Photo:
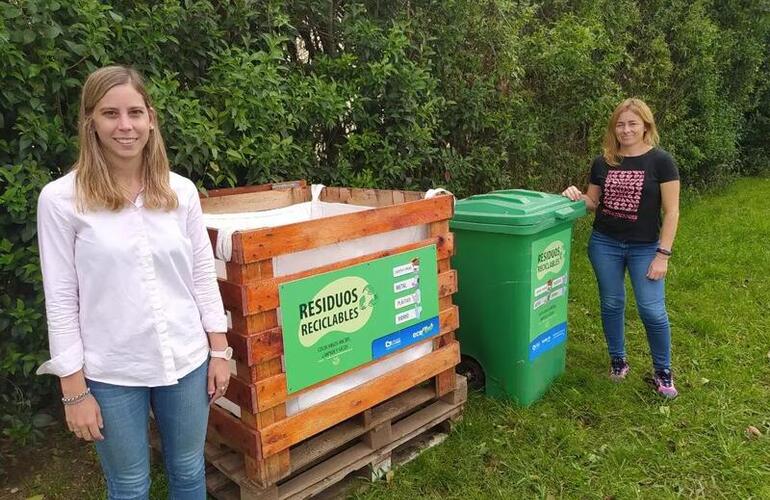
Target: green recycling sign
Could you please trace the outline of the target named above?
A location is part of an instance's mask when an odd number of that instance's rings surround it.
[[[279,294],[284,347],[284,357],[288,393],[293,393],[438,334],[439,330],[438,310],[437,253],[435,244],[341,269],[300,279],[280,285]]]
[[[571,228],[567,228],[551,236],[538,239],[532,242],[531,259],[530,301],[529,352],[529,361],[533,361],[546,352],[565,342],[567,337],[567,301]]]

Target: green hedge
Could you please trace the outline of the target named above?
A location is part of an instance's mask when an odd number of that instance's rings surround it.
[[[706,187],[734,175],[767,170],[770,126],[769,20],[759,2],[732,0],[588,0],[576,1],[434,0],[340,2],[324,0],[264,1],[176,1],[18,0],[0,3],[0,249],[0,400],[5,434],[24,441],[34,433],[26,415],[53,401],[54,380],[31,374],[48,355],[34,227],[36,196],[43,184],[65,172],[75,157],[75,124],[80,84],[91,70],[109,63],[131,63],[147,75],[174,167],[204,188],[302,178],[327,184],[422,189],[442,184],[462,196],[507,186],[554,190],[572,182],[584,182],[589,159],[597,153],[606,118],[618,100],[633,94],[648,100],[658,116],[664,146],[676,156],[686,183]]]

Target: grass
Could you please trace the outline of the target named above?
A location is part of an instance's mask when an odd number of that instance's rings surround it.
[[[770,250],[770,214],[767,197],[770,192],[770,179],[740,179],[721,193],[692,198],[685,203],[667,284],[668,306],[673,332],[673,365],[681,397],[671,402],[659,398],[641,378],[651,367],[643,328],[632,303],[628,305],[626,324],[628,353],[632,371],[626,382],[614,385],[606,376],[608,362],[598,311],[598,295],[585,251],[591,221],[583,220],[576,226],[571,276],[567,370],[541,401],[526,409],[475,394],[470,399],[463,422],[446,442],[397,472],[391,483],[379,483],[355,495],[359,498],[669,498],[673,497],[770,498]],[[746,428],[752,424],[764,434],[754,440],[746,436]]]
[[[612,384],[606,376],[608,362],[598,312],[598,297],[585,250],[591,222],[586,219],[577,224],[572,258],[567,369],[541,401],[526,409],[472,393],[462,422],[448,440],[397,471],[391,483],[380,482],[352,495],[358,499],[450,498],[660,498],[683,497],[732,498],[770,498],[770,277],[770,213],[767,196],[770,192],[770,179],[741,179],[720,193],[689,197],[684,207],[667,285],[669,310],[673,331],[673,361],[680,397],[671,403],[659,398],[642,379],[650,364],[643,328],[631,302],[627,316],[627,348],[633,372],[623,384]],[[104,488],[93,453],[80,443],[58,456],[84,455],[75,466],[42,451],[31,454],[36,462],[27,470],[19,469],[13,483],[22,487],[15,499],[42,493],[47,498],[103,498]],[[165,498],[165,483],[156,468],[153,498]],[[745,431],[750,424],[762,431],[762,437],[748,438]],[[52,436],[50,444],[74,439],[63,434]]]

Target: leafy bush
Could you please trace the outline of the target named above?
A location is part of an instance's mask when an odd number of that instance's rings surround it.
[[[331,2],[324,0],[240,0],[226,3],[207,0],[71,0],[0,1],[0,222],[0,388],[5,434],[21,440],[30,435],[29,413],[54,400],[55,380],[31,375],[47,356],[44,313],[35,237],[35,203],[42,185],[65,172],[74,160],[79,87],[88,73],[109,63],[131,63],[147,75],[174,168],[205,188],[301,178],[326,184],[421,189],[443,184],[461,196],[509,186],[554,191],[569,183],[584,183],[590,157],[597,155],[607,116],[619,100],[633,94],[649,101],[659,121],[663,144],[678,159],[685,183],[707,187],[737,173],[767,171],[770,124],[770,15],[761,2],[690,0],[564,0],[522,1],[422,0]]]

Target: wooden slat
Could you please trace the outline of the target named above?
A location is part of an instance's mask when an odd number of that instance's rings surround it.
[[[368,211],[345,214],[275,227],[237,232],[233,235],[233,260],[242,263],[248,263],[283,254],[292,253],[416,225],[426,224],[451,218],[453,207],[453,196],[438,196],[434,198],[419,200],[381,208],[374,212]]]
[[[201,199],[202,212],[210,214],[252,212],[286,207],[295,203],[294,198],[299,192],[302,197],[306,197],[307,188],[296,188],[294,189],[263,191],[205,198]]]
[[[263,457],[255,458],[248,456],[244,457],[245,470],[249,478],[264,487],[272,485],[291,472],[289,450],[284,450],[267,458]],[[259,429],[279,421],[286,417],[285,404],[278,404],[266,410],[252,413],[242,408],[241,419],[246,426]],[[281,373],[282,365],[279,359],[271,359],[253,367],[258,380],[269,380],[273,375]]]
[[[462,406],[452,406],[442,401],[438,401],[394,424],[391,431],[393,441],[385,447],[373,450],[364,443],[359,443],[337,454],[313,468],[279,486],[279,497],[284,498],[310,498],[323,492],[332,484],[341,480],[346,476],[368,464],[376,463],[388,456],[394,449],[444,421],[458,417],[462,412]]]
[[[366,255],[340,261],[294,274],[268,279],[251,279],[251,283],[242,283],[231,279],[219,280],[221,293],[227,309],[234,313],[247,315],[278,308],[278,287],[283,283],[319,274],[341,269],[366,262],[436,244],[438,262],[444,262],[449,263],[449,258],[454,252],[454,236],[451,232],[421,241]],[[239,267],[247,268],[253,264],[246,264]]]
[[[339,203],[339,187],[327,187],[323,191],[321,198],[322,201],[333,203]]]
[[[268,457],[283,450],[331,426],[404,391],[456,365],[460,358],[459,343],[454,343],[405,365],[401,369],[392,371],[329,400],[318,404],[307,410],[300,412],[263,429],[260,432],[263,456]]]
[[[453,294],[457,292],[457,272],[454,270],[448,270],[450,271],[443,272],[438,275],[438,293],[439,299]]]
[[[340,203],[345,203],[363,206],[378,207],[382,207],[389,206],[406,201],[404,191],[388,190],[383,189],[351,188],[334,188],[326,187],[320,198],[321,201]],[[424,195],[420,192],[410,192],[411,201],[422,199]]]
[[[291,477],[279,486],[260,487],[248,480],[242,455],[207,443],[205,453],[207,462],[236,485],[240,485],[240,496],[236,493],[235,500],[239,498],[306,498],[310,495],[321,493],[326,498],[336,497],[340,492],[329,489],[330,484],[343,478],[349,473],[390,454],[392,450],[410,441],[428,429],[434,428],[444,422],[449,423],[460,417],[467,392],[464,378],[457,376],[457,388],[444,398],[437,400],[431,387],[417,386],[367,411],[371,418],[362,426],[363,419],[352,418],[316,435],[291,449]],[[391,440],[375,450],[359,439],[366,431],[385,422],[392,424]],[[219,499],[219,492],[208,491]],[[214,475],[212,471],[207,470],[207,477]],[[421,407],[433,399],[431,404]]]
[[[218,237],[218,230],[216,229],[211,228],[207,228],[207,232],[212,248],[216,252],[217,243]]]
[[[389,206],[394,204],[393,191],[389,190],[376,190],[377,202],[377,206],[381,207],[385,206]]]
[[[455,389],[455,385],[456,375],[454,367],[451,368],[440,373],[434,378],[434,381],[436,396],[441,397],[446,395]]]
[[[211,405],[209,412],[209,427],[213,429],[221,440],[231,448],[242,452],[251,457],[258,457],[261,455],[259,434],[255,429],[251,429],[244,425],[227,411],[216,405]]]
[[[338,201],[341,203],[350,203],[351,196],[351,192],[350,188],[340,187],[338,193],[338,197],[339,195]]]
[[[265,279],[265,276],[273,276],[273,266],[272,259],[267,259],[249,264],[240,264],[233,262],[226,262],[227,277],[227,281],[239,284],[244,284]]]
[[[449,225],[449,220],[443,220],[441,221],[435,222],[430,225],[429,231],[431,236],[435,236],[441,234],[445,234],[450,232]]]
[[[401,394],[370,410],[371,417],[365,424],[361,424],[361,419],[349,419],[313,437],[291,449],[291,462],[293,470],[300,470],[308,465],[363,434],[370,429],[419,406],[429,401],[435,397],[435,391],[429,387],[415,387],[406,392]]]
[[[280,373],[271,377],[255,382],[254,386],[257,397],[256,402],[258,411],[262,412],[285,402],[287,398],[287,385],[285,373]]]
[[[248,297],[246,294],[247,289],[243,286],[220,278],[218,282],[220,293],[225,309],[229,310],[233,315],[242,314],[243,304],[248,304]]]
[[[277,327],[254,335],[244,336],[230,329],[227,335],[229,343],[233,348],[235,358],[243,362],[249,366],[252,366],[263,361],[281,356],[283,353],[283,346],[282,329]]]
[[[257,396],[255,388],[249,381],[245,381],[237,376],[231,376],[225,396],[229,400],[243,408],[257,408]]]
[[[277,327],[278,323],[277,309],[245,316],[237,311],[231,316],[232,320],[232,331],[245,336],[249,336],[255,334]]]
[[[207,190],[207,194],[201,194],[200,197],[205,198],[217,197],[248,193],[259,192],[274,190],[306,187],[307,184],[305,180],[297,180],[278,183],[272,183],[257,185],[228,188],[213,189]]]
[[[377,207],[379,206],[377,196],[377,192],[373,189],[365,189],[357,188],[352,190],[350,203],[352,204],[364,206]]]

